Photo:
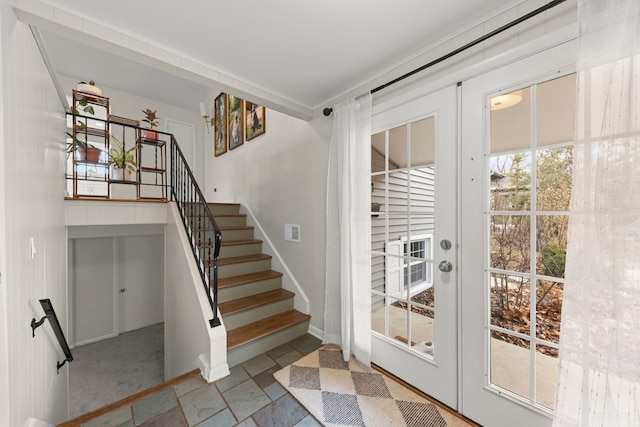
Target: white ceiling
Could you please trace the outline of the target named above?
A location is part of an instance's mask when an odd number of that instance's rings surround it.
[[[315,109],[410,59],[436,43],[495,14],[500,9],[517,4],[521,0],[402,0],[279,0],[261,1],[239,0],[193,0],[188,2],[147,0],[119,0],[97,1],[75,0],[43,0],[42,3],[95,22],[213,68],[241,82],[309,109]],[[66,38],[50,27],[42,30],[43,38],[53,64],[58,72],[83,79],[92,79],[105,85],[196,110],[208,91],[217,89],[213,79],[209,84],[157,70],[151,70],[133,57],[127,59]]]

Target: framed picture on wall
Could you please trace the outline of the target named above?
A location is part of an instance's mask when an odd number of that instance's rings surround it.
[[[243,99],[229,95],[228,100],[228,146],[230,150],[234,149],[243,144],[244,140],[244,112]]]
[[[265,112],[265,107],[253,103],[245,100],[245,130],[246,140],[248,141],[260,135],[264,134],[266,130]]]
[[[214,154],[216,157],[226,152],[227,150],[228,122],[227,117],[227,111],[228,107],[227,102],[227,93],[221,93],[214,99],[214,121],[215,125],[214,136]]]

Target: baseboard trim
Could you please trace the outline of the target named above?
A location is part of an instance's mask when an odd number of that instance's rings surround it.
[[[324,331],[312,325],[309,325],[308,332],[311,335],[321,340],[322,341],[323,340],[324,332]]]

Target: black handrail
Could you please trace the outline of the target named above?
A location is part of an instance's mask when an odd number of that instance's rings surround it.
[[[40,302],[45,314],[38,322],[34,317],[31,322],[32,337],[35,337],[35,330],[44,323],[45,319],[49,319],[49,321],[57,339],[65,355],[66,359],[61,362],[57,362],[57,372],[67,362],[73,361],[73,357],[65,337],[50,299],[41,299]]]
[[[212,328],[221,324],[217,311],[218,303],[218,261],[222,239],[222,234],[174,136],[168,133],[155,131],[164,138],[170,138],[170,179],[168,185],[171,192],[171,199],[175,201],[185,228],[214,317],[209,322]],[[105,123],[105,129],[110,130],[114,124],[126,128],[133,128],[142,132],[142,128],[129,124],[98,119],[94,117],[68,113],[74,117],[74,123],[76,118],[89,119]],[[72,140],[72,152],[75,147],[76,142]],[[125,140],[123,136],[122,141],[124,147]],[[109,144],[105,149],[109,150]]]
[[[218,261],[222,239],[222,234],[206,201],[173,135],[171,135],[170,176],[170,181],[172,200],[175,201],[188,237],[213,314],[213,318],[209,322],[211,327],[218,327],[221,323],[217,313],[218,301]]]

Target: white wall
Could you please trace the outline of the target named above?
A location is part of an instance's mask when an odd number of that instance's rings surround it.
[[[210,201],[239,201],[246,202],[283,258],[310,301],[311,325],[323,329],[325,248],[325,211],[328,141],[331,119],[323,117],[307,122],[267,109],[266,120],[266,133],[218,157],[213,156],[213,136],[207,139],[205,145],[206,188],[205,197]],[[284,241],[284,223],[301,224],[301,243],[293,243]],[[219,93],[210,93],[208,98],[212,100]]]
[[[166,131],[166,119],[173,119],[181,122],[193,124],[195,128],[195,169],[194,173],[198,183],[202,188],[204,175],[203,146],[203,132],[206,136],[206,129],[204,120],[200,116],[199,105],[193,105],[194,110],[189,110],[148,98],[138,96],[112,88],[95,83],[101,88],[105,97],[109,97],[112,115],[139,120],[141,127],[147,127],[146,123],[142,122],[144,115],[141,110],[148,108],[155,110],[160,118],[159,130]],[[90,79],[90,76],[76,76],[58,75],[60,83],[65,93],[70,96],[79,81]]]
[[[63,331],[67,331],[66,260],[63,200],[65,147],[63,138],[65,127],[64,112],[29,28],[17,22],[8,0],[1,0],[0,4],[2,52],[1,120],[0,147],[0,270],[2,277],[0,287],[0,409],[0,426],[22,426],[31,417],[57,424],[67,419],[67,403],[68,364],[56,372],[56,363],[64,358],[48,321],[36,331],[35,338],[31,336],[30,322],[32,318],[40,319],[44,314],[38,300],[42,298],[50,298],[60,320]],[[30,254],[30,240],[33,236],[37,252],[32,260]]]

